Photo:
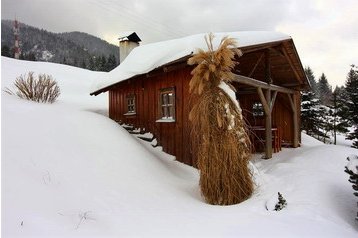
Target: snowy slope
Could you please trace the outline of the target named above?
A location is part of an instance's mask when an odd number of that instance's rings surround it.
[[[134,138],[110,119],[94,111],[104,111],[107,106],[104,98],[90,97],[84,93],[84,88],[91,85],[86,79],[93,79],[96,73],[55,64],[14,61],[2,58],[2,82],[11,82],[10,76],[20,74],[27,70],[34,70],[53,74],[62,86],[62,95],[59,101],[52,105],[39,104],[18,99],[2,93],[2,237],[206,237],[357,237],[357,225],[354,220],[357,209],[348,176],[343,172],[347,156],[358,151],[347,147],[325,145],[303,134],[303,147],[296,149],[285,149],[270,160],[262,160],[257,157],[252,160],[260,173],[256,176],[261,184],[252,198],[238,205],[224,207],[207,205],[202,201],[198,187],[198,172],[193,168],[177,162],[173,158]],[[288,207],[279,212],[267,211],[265,205],[276,192],[281,192],[288,203]]]
[[[1,86],[3,90],[6,87],[13,89],[13,83],[18,76],[27,74],[32,71],[35,75],[44,73],[49,74],[58,82],[61,90],[61,94],[58,100],[58,103],[65,103],[79,108],[93,110],[102,110],[107,108],[108,96],[105,94],[94,97],[89,96],[90,89],[97,81],[106,76],[107,73],[103,72],[96,72],[65,65],[52,63],[42,62],[21,61],[5,57],[1,57]]]

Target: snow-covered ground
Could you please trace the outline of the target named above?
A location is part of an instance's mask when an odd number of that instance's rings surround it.
[[[198,184],[199,175],[196,169],[177,162],[170,156],[133,137],[106,116],[107,95],[92,97],[88,96],[93,79],[102,77],[100,73],[49,63],[17,61],[2,57],[2,88],[10,86],[15,77],[29,71],[48,73],[58,80],[62,93],[58,101],[51,105],[30,102],[2,93],[2,237],[214,237],[358,237],[358,223],[354,220],[357,210],[356,201],[344,167],[347,163],[346,157],[351,154],[358,154],[358,150],[343,146],[326,145],[302,133],[303,145],[297,149],[284,149],[270,160],[261,160],[257,154],[252,160],[259,173],[256,178],[260,184],[252,198],[240,204],[231,206],[212,206],[204,203],[200,196]],[[281,193],[288,203],[287,207],[278,212],[265,210],[267,205],[277,193]]]

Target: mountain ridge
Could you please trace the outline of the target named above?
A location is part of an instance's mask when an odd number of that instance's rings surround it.
[[[19,22],[20,31],[19,35],[20,45],[22,52],[22,58],[31,60],[51,62],[64,64],[100,71],[109,71],[118,65],[119,59],[119,47],[109,43],[97,37],[84,32],[76,31],[71,32],[55,33]],[[1,36],[2,56],[3,54],[3,47],[6,46],[11,50],[14,44],[13,25],[13,21],[1,19]]]

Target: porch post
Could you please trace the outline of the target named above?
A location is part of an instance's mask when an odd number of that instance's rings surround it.
[[[267,89],[265,93],[265,98],[269,108],[268,109],[270,110],[265,110],[265,143],[266,141],[265,149],[265,153],[266,159],[272,158],[272,119],[271,114],[273,106],[271,98],[271,90]],[[266,83],[270,85],[272,82],[271,76],[270,57],[270,53],[269,49],[265,49],[265,77]]]
[[[296,148],[298,147],[299,143],[299,128],[298,121],[297,104],[297,96],[296,92],[295,94],[287,94],[291,107],[293,114],[292,112],[293,126],[293,147]]]
[[[269,111],[268,109],[268,113],[265,112],[265,140],[266,144],[265,149],[265,153],[266,159],[272,158],[272,122],[271,111],[271,107]],[[265,96],[266,100],[266,102],[270,102],[271,105],[271,90],[266,90]]]

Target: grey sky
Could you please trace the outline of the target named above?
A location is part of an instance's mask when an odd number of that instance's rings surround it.
[[[358,0],[253,0],[249,1],[239,0],[136,0],[129,1],[118,0],[1,0],[1,19],[14,19],[15,15],[21,22],[55,32],[76,31],[86,32],[100,37],[116,45],[119,32],[133,30],[137,32],[144,44],[157,41],[175,38],[196,33],[249,30],[262,30],[279,31],[292,36],[304,66],[309,65],[313,70],[317,80],[323,71],[332,85],[343,85],[351,64],[358,64]]]

